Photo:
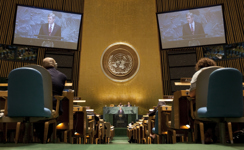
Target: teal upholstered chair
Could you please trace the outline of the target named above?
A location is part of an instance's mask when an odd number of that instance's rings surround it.
[[[47,140],[48,128],[50,123],[54,123],[54,141],[56,138],[56,120],[58,112],[57,110],[56,113],[52,113],[52,85],[51,76],[48,71],[44,68],[40,66],[29,68],[31,67],[23,67],[12,70],[9,75],[8,80],[8,116],[13,122],[17,118],[21,117],[25,119],[20,122],[26,121],[31,122],[45,121],[43,141],[45,143]],[[17,143],[19,134],[19,129],[16,132],[16,139],[15,143]]]
[[[195,141],[197,137],[197,125],[199,124],[200,127],[201,141],[204,145],[204,138],[205,140],[204,133],[204,126],[203,121],[213,121],[207,119],[199,118],[198,114],[195,111],[202,107],[206,107],[207,105],[208,88],[209,84],[209,78],[211,73],[216,70],[223,67],[217,66],[212,66],[208,67],[205,67],[199,74],[197,78],[196,87],[195,105],[195,109],[194,111],[194,107],[192,99],[190,102],[191,107],[191,116],[194,121],[194,136],[195,134],[193,141]],[[217,119],[216,121],[218,121]]]
[[[207,107],[202,107],[197,110],[197,113],[200,118],[211,118],[220,117],[224,118],[233,117],[242,117],[243,113],[243,98],[242,75],[237,69],[231,68],[224,68],[216,70],[215,71],[211,73],[209,80],[208,92],[207,101]]]
[[[239,70],[238,70],[234,68],[221,68],[212,72],[209,77],[209,81],[207,97],[207,105],[208,106],[197,109],[197,114],[199,118],[216,119],[220,122],[221,127],[220,125],[221,142],[224,143],[225,141],[224,136],[225,138],[225,130],[224,125],[226,121],[226,119],[231,118],[239,118],[243,116],[243,94],[242,79],[242,75]],[[229,128],[229,135],[232,137],[231,132]]]
[[[53,109],[53,105],[52,100],[53,100],[52,89],[52,81],[50,73],[44,68],[43,67],[39,65],[31,64],[32,65],[27,65],[23,67],[29,67],[37,70],[41,73],[44,80],[43,79],[43,84],[44,90],[43,88],[44,96],[44,107],[45,107],[51,110]]]
[[[159,140],[158,129],[158,109],[155,114],[155,123],[153,128],[152,129],[152,133],[156,134],[157,144],[159,144]]]
[[[152,131],[154,134],[158,134],[158,109],[155,114],[155,124],[153,128],[152,127]]]
[[[41,73],[35,69],[30,68],[26,67],[20,67],[22,68],[18,68],[11,71],[8,77],[8,116],[11,117],[47,117],[47,118],[51,117],[51,110],[47,108],[44,107],[44,100],[43,83],[43,79]]]

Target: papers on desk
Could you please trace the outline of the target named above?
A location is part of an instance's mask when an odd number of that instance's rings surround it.
[[[85,100],[73,100],[73,103],[85,103],[87,101]]]
[[[4,113],[0,113],[0,117],[1,119],[4,115]]]
[[[65,86],[72,86],[72,83],[65,83]]]
[[[171,102],[174,100],[172,99],[158,99],[158,101]]]
[[[174,82],[176,86],[190,86],[192,84],[189,82]]]
[[[93,109],[86,109],[87,112],[91,112],[95,110]]]

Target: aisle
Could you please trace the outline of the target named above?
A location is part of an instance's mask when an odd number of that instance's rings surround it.
[[[117,136],[116,138],[115,136],[110,144],[130,144],[128,141],[128,137],[126,136]]]

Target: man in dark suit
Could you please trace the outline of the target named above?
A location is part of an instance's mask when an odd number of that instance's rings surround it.
[[[182,28],[183,35],[183,39],[189,39],[194,38],[205,37],[205,33],[201,23],[196,22],[194,21],[194,17],[192,13],[190,13],[190,12],[186,14],[186,18],[188,23],[183,25],[183,30]]]
[[[56,107],[57,101],[54,96],[54,95],[58,95],[61,96],[64,89],[65,84],[67,79],[66,75],[61,72],[57,70],[57,65],[56,61],[52,58],[51,57],[47,57],[43,59],[43,63],[42,64],[44,68],[46,68],[49,73],[50,73],[52,81],[52,85],[53,101],[53,109],[56,110]],[[41,142],[43,142],[43,138],[44,126],[43,124],[34,124],[34,128],[35,128],[39,138],[40,138]],[[48,138],[52,137],[51,136],[51,135],[53,132],[52,124],[49,125]],[[62,106],[62,101],[60,101],[59,110],[59,115],[62,115],[63,111]]]
[[[42,24],[39,32],[39,35],[48,36],[48,37],[37,36],[40,38],[53,39],[60,40],[61,38],[61,27],[55,23],[55,15],[54,13],[50,13],[48,16],[48,23],[44,24]],[[52,37],[55,36],[57,37]]]
[[[122,107],[120,107],[118,111],[118,114],[124,114],[124,110],[123,112]]]
[[[127,107],[132,107],[129,101],[126,106]]]

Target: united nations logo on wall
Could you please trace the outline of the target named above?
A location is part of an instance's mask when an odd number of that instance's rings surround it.
[[[101,58],[101,67],[105,75],[110,79],[117,82],[124,82],[129,80],[133,78],[139,70],[140,62],[139,56],[135,49],[130,45],[126,43],[118,42],[120,43],[115,43],[107,47],[104,51]]]

